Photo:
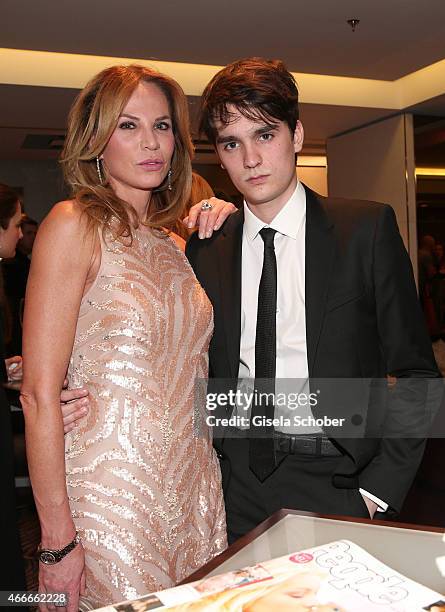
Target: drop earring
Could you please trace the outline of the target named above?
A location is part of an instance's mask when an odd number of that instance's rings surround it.
[[[172,181],[171,183],[172,172],[171,168],[170,168],[167,174],[167,182],[168,180],[167,187],[170,192],[172,189]]]
[[[100,160],[98,156],[96,156],[96,168],[99,181],[99,182],[101,185],[103,184],[103,180],[100,163]]]

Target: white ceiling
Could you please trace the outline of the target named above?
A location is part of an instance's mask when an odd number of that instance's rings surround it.
[[[1,0],[2,35],[1,46],[15,48],[165,60],[218,65],[224,65],[238,58],[255,55],[283,59],[291,71],[393,80],[445,57],[445,0],[281,0],[157,0]],[[361,18],[355,34],[345,21],[350,18]]]
[[[1,47],[223,65],[240,57],[255,55],[283,59],[291,70],[297,72],[393,80],[445,58],[445,0],[279,0],[164,0],[156,2],[143,0],[1,0],[2,35],[0,42]],[[22,150],[21,145],[26,134],[49,132],[55,135],[63,132],[67,111],[77,91],[73,89],[4,85],[0,86],[0,158],[40,159],[57,156],[57,152]],[[390,110],[302,103],[301,114],[306,134],[306,153],[323,146],[326,138],[391,114]],[[413,111],[445,116],[445,95],[422,105]],[[361,20],[354,34],[345,20],[355,17]],[[197,98],[190,98],[192,117],[195,113]]]

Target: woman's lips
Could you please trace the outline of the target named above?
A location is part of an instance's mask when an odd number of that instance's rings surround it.
[[[146,160],[138,163],[139,166],[145,170],[153,171],[157,171],[163,168],[164,164],[164,162],[160,160]]]

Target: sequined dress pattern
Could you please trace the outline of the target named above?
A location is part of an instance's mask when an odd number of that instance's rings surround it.
[[[101,238],[101,265],[95,281],[82,300],[69,371],[70,387],[87,386],[91,399],[90,412],[77,429],[66,436],[67,489],[74,522],[81,536],[86,556],[87,600],[97,606],[137,597],[174,585],[226,547],[225,519],[218,461],[212,447],[210,433],[194,427],[194,379],[207,377],[209,343],[213,328],[212,308],[185,257],[171,238],[150,231],[136,230],[132,245]]]

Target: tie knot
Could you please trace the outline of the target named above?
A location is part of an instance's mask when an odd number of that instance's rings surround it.
[[[263,239],[265,248],[274,246],[274,239],[276,232],[277,231],[269,227],[263,227],[265,228],[261,229],[259,233]]]

